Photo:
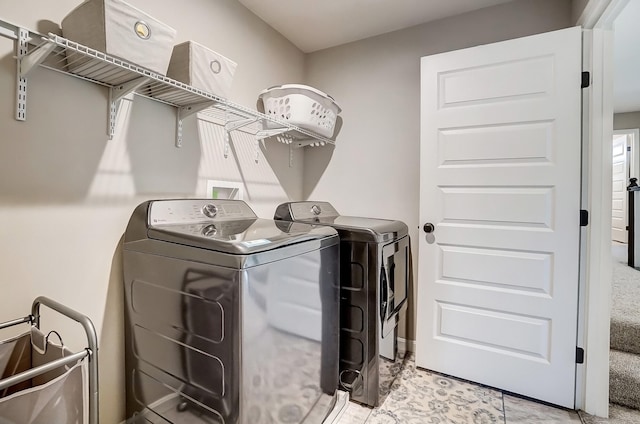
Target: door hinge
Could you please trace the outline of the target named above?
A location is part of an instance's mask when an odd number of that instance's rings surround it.
[[[584,357],[585,353],[583,348],[579,347],[576,347],[576,363],[579,364],[583,364],[584,362]]]
[[[580,226],[583,227],[588,225],[589,218],[587,210],[580,210]]]
[[[590,86],[590,72],[586,71],[583,71],[581,77],[581,88],[586,88]]]
[[[631,152],[631,146],[629,146],[631,145],[627,146],[626,150],[628,151],[626,152]]]

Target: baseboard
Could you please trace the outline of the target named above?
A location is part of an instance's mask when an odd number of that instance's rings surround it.
[[[340,390],[336,390],[336,403],[333,410],[331,412],[325,419],[322,424],[335,424],[339,422],[341,418],[344,414],[349,405],[350,396],[348,392]]]
[[[398,349],[402,351],[410,352],[415,353],[415,349],[416,345],[415,340],[408,340],[404,338],[398,337],[397,342],[398,340]]]

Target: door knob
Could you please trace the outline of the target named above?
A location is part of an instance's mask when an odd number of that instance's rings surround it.
[[[427,233],[432,233],[435,229],[434,225],[431,223],[425,223],[423,227],[424,232]]]

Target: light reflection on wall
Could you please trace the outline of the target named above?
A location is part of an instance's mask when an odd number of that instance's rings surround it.
[[[225,159],[225,129],[220,123],[209,120],[206,115],[199,115],[197,119],[185,120],[184,125],[197,125],[197,131],[187,128],[184,134],[188,137],[191,133],[199,138],[200,155],[196,183],[188,192],[176,194],[183,197],[203,197],[207,195],[206,190],[208,180],[219,180],[233,182],[240,182],[244,185],[245,199],[259,215],[271,216],[276,205],[289,199],[271,166],[265,157],[253,134],[240,130],[232,131],[229,141],[228,154]],[[88,193],[88,199],[111,202],[152,194],[156,197],[167,197],[169,193],[143,193],[136,191],[135,176],[136,168],[132,162],[132,157],[128,147],[133,106],[136,100],[134,96],[127,96],[120,103],[116,118],[114,138],[107,143]],[[275,148],[276,140],[266,140],[264,149]],[[153,152],[145,160],[154,161]],[[193,143],[193,140],[185,139],[183,143]],[[166,179],[168,170],[161,176]],[[144,168],[143,164],[139,164],[138,170]]]
[[[254,135],[240,130],[233,131],[230,136],[228,157],[224,158],[224,127],[208,120],[205,116],[201,115],[197,122],[202,154],[199,168],[197,194],[206,193],[206,181],[212,179],[236,182],[239,181],[243,182],[245,190],[245,199],[259,216],[268,217],[272,216],[275,206],[288,198],[277,177],[257,144]],[[267,140],[266,145],[269,149],[269,144],[276,142]]]
[[[131,162],[127,148],[126,140],[129,126],[132,102],[132,98],[128,96],[122,100],[116,117],[114,138],[107,143],[90,187],[88,194],[88,199],[124,199],[133,197],[135,194],[135,187],[131,170]]]
[[[197,119],[198,134],[201,151],[201,156],[199,166],[196,193],[201,194],[206,194],[207,180],[220,180],[234,182],[242,182],[241,175],[237,163],[229,148],[229,154],[227,158],[224,157],[224,127],[204,119]],[[245,192],[249,189],[245,186]]]

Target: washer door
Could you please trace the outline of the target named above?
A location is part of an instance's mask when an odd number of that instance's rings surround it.
[[[380,279],[380,314],[383,336],[389,334],[395,327],[397,321],[397,317],[407,300],[409,271],[409,237],[407,236],[383,247],[382,251],[382,255]]]

